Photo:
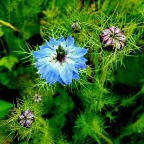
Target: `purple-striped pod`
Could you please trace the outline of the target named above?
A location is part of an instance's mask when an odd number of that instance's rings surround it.
[[[34,116],[32,112],[28,109],[24,111],[19,115],[18,120],[19,124],[24,127],[29,128],[33,122],[34,120]]]
[[[101,42],[103,43],[104,47],[112,49],[119,49],[119,50],[125,47],[126,43],[126,38],[124,34],[120,29],[113,26],[112,26],[108,28],[107,28],[101,32],[100,37]]]

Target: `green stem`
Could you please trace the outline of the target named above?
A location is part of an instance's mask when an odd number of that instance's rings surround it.
[[[107,64],[102,70],[99,81],[99,86],[100,90],[104,87],[104,83],[105,83],[108,69],[109,64]],[[98,99],[97,108],[98,111],[100,101],[101,101],[103,95],[103,91],[100,91]]]
[[[2,20],[0,20],[0,25],[3,25],[13,30],[13,31],[20,32],[18,29],[9,23]]]
[[[100,10],[100,6],[101,0],[98,0],[98,10]]]
[[[98,74],[99,64],[98,65],[99,61],[98,63],[99,53],[98,55],[97,51],[94,51],[94,56],[93,61],[95,62],[94,67],[95,71],[95,75],[94,79],[96,80],[98,78]]]
[[[99,137],[107,142],[107,144],[113,144],[112,140],[108,138],[108,137],[101,133],[98,133]]]
[[[105,79],[106,81],[107,72],[109,64],[107,64],[102,70],[100,77],[99,83],[100,81],[100,87],[103,88],[104,87]]]
[[[100,91],[98,99],[97,108],[98,109],[99,108],[99,104],[101,100],[103,95],[103,91],[101,91],[104,87],[104,86],[106,79],[108,70],[110,65],[112,65],[116,58],[115,58],[117,53],[117,49],[113,54],[108,55],[106,59],[104,65],[103,63],[103,68],[102,68],[100,77],[99,78],[99,87]]]

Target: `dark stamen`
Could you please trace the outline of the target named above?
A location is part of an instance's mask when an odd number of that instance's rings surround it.
[[[60,45],[59,44],[57,51],[56,49],[57,54],[57,58],[56,56],[57,61],[63,62],[62,61],[64,60],[66,53],[62,46]]]

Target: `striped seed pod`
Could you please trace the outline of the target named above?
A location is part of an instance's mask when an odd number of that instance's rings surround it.
[[[126,38],[122,31],[120,29],[113,26],[112,26],[108,28],[107,28],[101,32],[100,37],[101,42],[103,43],[104,47],[112,49],[119,49],[119,50],[123,48],[124,48],[124,47],[126,43]]]
[[[32,112],[28,109],[24,111],[20,114],[20,115],[18,119],[19,124],[24,127],[29,128],[34,120],[34,116]]]

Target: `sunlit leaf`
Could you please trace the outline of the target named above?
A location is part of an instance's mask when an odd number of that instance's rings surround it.
[[[11,71],[13,67],[15,64],[16,63],[18,62],[18,59],[15,57],[11,55],[7,56],[6,56],[0,59],[0,66],[4,66],[5,67]]]
[[[0,100],[0,119],[2,119],[7,113],[10,109],[11,108],[13,107],[13,104],[2,100]]]

